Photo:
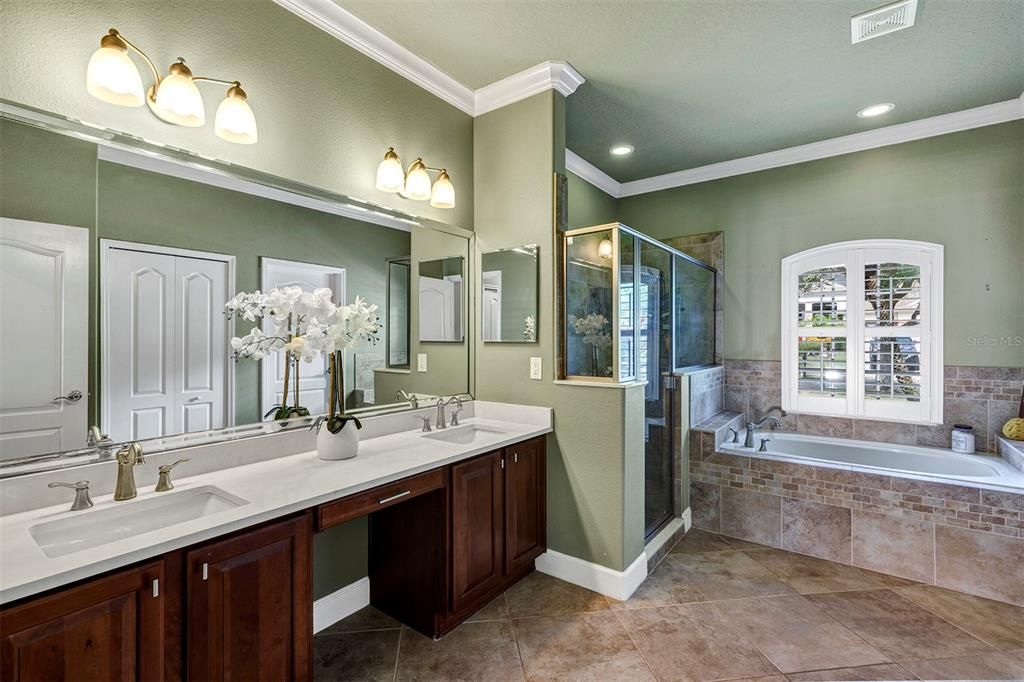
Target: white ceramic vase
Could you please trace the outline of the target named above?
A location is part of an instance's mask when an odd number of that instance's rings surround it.
[[[339,432],[333,433],[328,429],[326,423],[321,424],[317,434],[316,442],[318,457],[323,460],[342,460],[352,458],[358,454],[359,444],[359,430],[354,420],[348,420]]]

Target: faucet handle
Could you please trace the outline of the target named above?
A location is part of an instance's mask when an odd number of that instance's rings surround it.
[[[62,482],[52,482],[48,484],[48,488],[66,487],[75,490],[75,497],[71,507],[71,511],[76,511],[89,508],[94,506],[89,494],[89,481],[83,480],[74,483]]]
[[[738,431],[730,427],[728,430],[731,434],[731,439],[727,442],[734,443],[739,443],[738,436]]]
[[[770,438],[764,438],[760,439],[761,443],[758,452],[766,452],[768,451],[766,445],[766,444],[770,442]]]
[[[416,418],[422,420],[422,425],[421,432],[431,432],[432,430],[430,422],[431,418],[428,416],[420,415],[416,415]]]
[[[179,464],[189,461],[189,458],[183,458],[172,463],[158,466],[158,482],[155,488],[156,493],[170,490],[174,487],[170,477],[171,470]]]

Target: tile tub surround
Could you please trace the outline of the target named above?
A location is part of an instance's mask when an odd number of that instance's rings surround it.
[[[1024,377],[1024,367],[984,367],[946,366],[944,374],[944,425],[932,426],[839,417],[824,417],[791,413],[783,419],[784,429],[802,433],[895,443],[949,448],[952,424],[965,423],[974,426],[977,451],[997,452],[997,439],[1005,422],[1017,414]],[[748,418],[757,419],[765,415],[769,407],[781,405],[781,361],[725,360],[725,362],[724,410],[745,413]]]
[[[705,450],[700,457],[691,457],[691,507],[694,527],[833,561],[1011,603],[1024,605],[1024,495],[790,462],[755,456],[740,456]]]
[[[135,471],[140,495],[132,501],[114,502],[109,494],[94,495],[95,508],[83,511],[69,512],[70,500],[66,490],[54,505],[46,486],[50,480],[66,480],[70,472],[66,470],[0,480],[0,498],[37,496],[36,506],[0,517],[0,603],[5,603],[283,516],[553,431],[551,408],[476,401],[466,404],[463,427],[479,424],[497,431],[467,446],[422,437],[410,415],[433,413],[432,409],[366,418],[358,457],[341,461],[321,461],[313,450],[280,455],[240,465],[230,457],[209,456],[196,465],[221,466],[215,470],[181,471],[173,492],[155,493],[156,469],[162,457],[179,458],[184,452],[158,453]],[[159,496],[169,496],[206,486],[216,486],[246,504],[60,556],[47,557],[33,539],[29,528],[43,520],[82,518],[114,508],[130,513],[132,506]],[[111,462],[75,468],[75,477],[112,484],[116,468]],[[258,438],[245,440],[251,449]]]
[[[1000,435],[997,439],[998,443],[998,453],[1012,466],[1020,471],[1024,472],[1024,441],[1012,441]]]
[[[695,530],[686,534],[665,560],[627,601],[617,601],[543,574],[532,573],[441,640],[434,643],[369,607],[319,633],[314,640],[317,680],[542,680],[555,679],[785,682],[793,680],[1024,679],[1024,608],[776,549],[771,549],[733,538]]]

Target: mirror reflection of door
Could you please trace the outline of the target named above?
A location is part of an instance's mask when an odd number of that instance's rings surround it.
[[[0,317],[4,322],[0,329],[0,460],[85,447],[87,426],[88,270],[88,229],[0,218]]]
[[[501,330],[502,302],[502,286],[501,281],[502,275],[501,271],[482,272],[482,317],[482,333],[484,341],[502,341]]]
[[[261,290],[265,292],[288,286],[297,286],[307,293],[319,288],[330,288],[334,293],[333,303],[340,305],[346,303],[345,280],[345,268],[263,257],[261,261]],[[327,410],[328,375],[324,356],[318,355],[311,363],[300,362],[299,404],[308,409],[311,415],[324,414]],[[284,353],[276,353],[261,362],[261,415],[267,415],[275,405],[281,404],[284,387]],[[263,331],[268,334],[274,333],[273,322],[269,319],[264,321]]]
[[[405,369],[409,368],[409,348],[410,344],[409,323],[410,318],[409,311],[411,297],[410,286],[411,273],[410,258],[391,259],[387,260],[387,301],[386,305],[387,323],[386,335],[387,339],[387,367],[392,368]]]
[[[101,429],[116,441],[138,440],[231,426],[233,406],[230,376],[232,369],[227,345],[228,330],[222,306],[234,293],[232,256],[105,240],[101,241],[101,421]]]
[[[463,257],[453,257],[435,260],[419,262],[418,294],[419,300],[419,340],[429,342],[460,342],[464,339],[463,326]]]

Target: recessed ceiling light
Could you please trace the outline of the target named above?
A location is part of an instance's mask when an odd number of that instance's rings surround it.
[[[612,147],[609,151],[612,155],[619,156],[624,156],[630,154],[634,151],[634,147],[631,145],[617,145]]]
[[[896,106],[892,103],[881,103],[866,107],[861,110],[856,115],[861,118],[872,118],[883,115],[892,111]]]

